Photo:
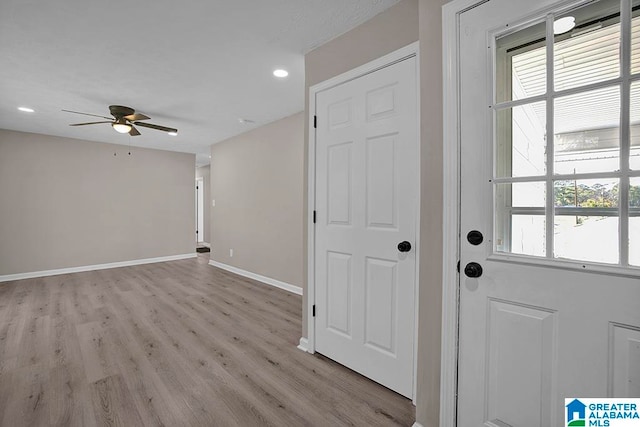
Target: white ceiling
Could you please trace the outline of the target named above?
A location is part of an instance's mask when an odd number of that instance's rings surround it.
[[[195,153],[199,165],[208,163],[209,145],[304,109],[304,53],[366,21],[399,0],[149,0],[127,1],[68,0],[54,1],[28,0],[0,0],[0,128],[97,141]],[[61,112],[65,109],[109,116],[108,106],[113,104],[129,106],[151,117],[148,122],[180,129],[178,136],[140,127],[141,137],[117,134],[108,124],[70,128],[69,123],[97,121],[101,119]],[[290,71],[289,77],[279,80],[271,74],[278,67]],[[17,110],[19,106],[32,107],[36,113],[24,113]],[[249,125],[239,123],[239,118],[256,121]]]

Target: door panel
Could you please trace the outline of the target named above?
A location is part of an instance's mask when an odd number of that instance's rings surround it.
[[[485,376],[488,380],[488,420],[509,419],[514,426],[541,425],[551,418],[549,397],[541,395],[541,390],[550,390],[552,385],[548,383],[553,376],[554,363],[553,356],[555,352],[556,340],[557,319],[553,311],[489,298],[487,309],[488,362]],[[516,392],[530,404],[524,407],[511,406],[512,398],[510,394]]]
[[[367,227],[372,228],[397,228],[397,214],[398,208],[395,181],[395,139],[396,135],[388,135],[367,140]]]
[[[335,225],[351,225],[352,187],[351,178],[353,173],[352,168],[352,142],[348,142],[330,146],[328,148],[328,193],[327,197],[328,209],[328,223]]]
[[[397,314],[396,308],[397,294],[397,262],[366,257],[366,267],[367,271],[365,289],[365,311],[366,315],[365,334],[365,345],[392,356],[396,355],[395,343],[397,339],[396,334]]]
[[[392,116],[396,113],[396,105],[395,103],[397,86],[395,84],[369,91],[366,96],[367,120],[368,122],[381,119]]]
[[[569,94],[553,79],[556,69],[563,81],[578,75],[596,76],[600,63],[621,67],[626,61],[616,61],[617,39],[606,35],[614,29],[619,3],[609,1],[593,2],[576,12],[577,32],[560,35],[544,30],[545,21],[553,26],[555,1],[491,0],[460,14],[460,183],[460,266],[458,412],[458,426],[552,426],[564,424],[564,397],[640,397],[639,389],[628,386],[637,382],[640,321],[640,271],[629,266],[627,220],[634,214],[625,193],[637,174],[628,168],[629,146],[629,104],[619,100],[628,92],[629,77],[613,82],[598,80],[603,89],[618,85],[621,89],[593,98],[598,88],[572,86]],[[510,37],[515,43],[504,50],[510,59],[522,51],[521,62],[500,61],[500,37]],[[599,8],[608,13],[595,32],[580,32],[592,19],[598,19]],[[470,230],[480,230],[485,240],[474,246],[465,238]],[[483,267],[479,278],[465,274],[465,267],[474,261]],[[567,64],[576,57],[570,46],[581,48],[581,62],[570,71]],[[566,64],[556,55],[548,67],[545,55],[555,49],[566,56]],[[604,40],[601,56],[584,54],[599,45]]]
[[[317,128],[316,133],[316,223],[315,252],[316,350],[410,398],[413,393],[415,310],[416,231],[418,191],[418,165],[416,61],[413,57],[318,93],[316,97]],[[397,244],[406,240],[414,246],[409,252],[400,252]]]
[[[614,396],[640,396],[640,328],[623,325],[612,324],[610,329],[611,341],[611,345],[610,354],[612,354],[612,374],[610,378],[611,386]]]
[[[351,300],[352,286],[351,263],[351,255],[328,251],[327,257],[327,328],[348,338],[351,338]]]

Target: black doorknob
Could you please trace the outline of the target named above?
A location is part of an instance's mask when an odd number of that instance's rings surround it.
[[[411,246],[410,242],[406,241],[402,241],[404,242],[400,242],[397,247],[400,252],[408,252],[411,250]]]
[[[478,245],[482,243],[483,241],[483,236],[481,232],[477,230],[471,230],[467,235],[467,239],[470,244],[474,245]]]
[[[467,277],[473,278],[477,278],[481,276],[483,272],[482,266],[479,264],[475,262],[469,262],[465,267],[464,272]]]

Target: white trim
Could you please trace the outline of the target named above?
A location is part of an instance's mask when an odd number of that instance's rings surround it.
[[[134,260],[100,264],[75,267],[57,269],[40,271],[5,275],[0,276],[0,282],[3,282],[26,279],[51,276],[56,275],[67,274],[90,271],[124,267],[146,264],[155,263],[188,259],[197,257],[197,253],[191,253],[187,254]]]
[[[442,303],[441,369],[440,390],[440,427],[453,427],[457,425],[456,413],[457,407],[458,324],[458,290],[459,276],[456,269],[458,259],[459,207],[459,40],[459,15],[464,11],[485,1],[479,0],[453,0],[442,7],[443,48],[443,262]]]
[[[420,306],[419,302],[420,278],[421,241],[420,237],[421,211],[421,196],[422,192],[421,179],[421,155],[422,151],[421,136],[421,94],[420,52],[418,44],[416,44],[416,92],[418,95],[416,97],[416,111],[417,117],[416,124],[417,128],[416,135],[418,143],[416,160],[418,174],[416,211],[415,240],[416,260],[415,269],[415,273],[414,334],[414,342],[413,391],[412,404],[417,407],[417,386],[419,327],[419,312]]]
[[[419,42],[417,41],[370,62],[310,87],[309,92],[309,132],[308,139],[309,143],[308,162],[308,251],[307,300],[307,350],[310,354],[315,352],[315,318],[311,316],[315,299],[315,226],[313,222],[313,212],[315,208],[315,183],[316,177],[315,164],[316,136],[313,124],[316,113],[316,96],[318,92],[334,87],[411,57],[416,57],[416,90],[418,107],[416,111],[417,117],[417,129],[418,149],[420,153],[420,73]],[[416,404],[417,387],[418,329],[419,311],[418,297],[419,281],[419,251],[416,255],[416,275],[415,279],[416,299],[415,321],[414,328],[415,334],[414,343],[413,390],[412,402]],[[416,248],[417,252],[420,246],[419,236],[420,210],[419,200],[417,206]],[[418,171],[420,171],[420,156],[417,155]],[[420,183],[418,183],[418,196],[420,193]]]
[[[412,426],[413,427],[423,427],[422,424],[421,424],[416,421]]]
[[[308,202],[307,239],[307,326],[307,351],[312,354],[315,353],[315,319],[312,315],[315,302],[315,224],[313,220],[315,209],[315,155],[316,149],[315,128],[313,125],[316,112],[316,104],[315,100],[317,90],[315,86],[309,89],[309,105],[308,109],[309,113],[308,158]]]
[[[301,337],[299,341],[299,345],[296,347],[300,350],[305,352],[309,352],[308,347],[308,342],[307,338]]]
[[[271,278],[254,273],[232,266],[212,260],[210,260],[208,264],[236,274],[285,290],[298,295],[303,295],[303,288],[290,284]]]

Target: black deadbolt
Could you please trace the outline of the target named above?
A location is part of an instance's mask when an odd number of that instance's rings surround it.
[[[473,278],[477,278],[481,276],[483,272],[482,266],[479,264],[475,262],[469,262],[465,267],[464,272],[467,277]]]
[[[467,235],[467,239],[470,244],[474,245],[478,245],[482,243],[483,241],[483,236],[481,232],[477,230],[471,230]]]
[[[411,246],[410,242],[406,241],[402,241],[404,242],[400,242],[397,247],[400,252],[408,252],[411,250]]]

